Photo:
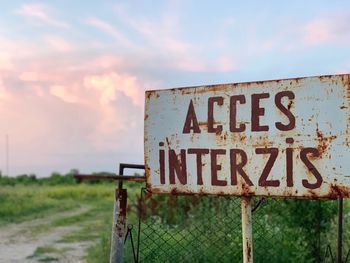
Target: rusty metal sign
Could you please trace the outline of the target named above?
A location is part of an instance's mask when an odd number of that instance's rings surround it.
[[[289,196],[311,198],[325,198],[350,197],[350,148],[349,128],[350,120],[349,110],[350,104],[350,75],[335,75],[329,76],[301,78],[245,83],[204,86],[152,91],[146,91],[145,122],[145,166],[148,190],[157,193],[206,194],[248,196]]]

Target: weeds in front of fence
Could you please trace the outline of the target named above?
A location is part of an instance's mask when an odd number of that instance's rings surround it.
[[[242,262],[241,220],[240,199],[236,197],[198,196],[176,196],[152,195],[145,193],[137,205],[141,212],[141,224],[139,258],[140,262]],[[335,240],[336,233],[329,235],[336,215],[336,201],[299,200],[293,199],[270,199],[265,199],[253,213],[254,262],[320,262],[323,255],[324,249],[331,240]],[[255,198],[255,204],[259,202],[260,198]]]

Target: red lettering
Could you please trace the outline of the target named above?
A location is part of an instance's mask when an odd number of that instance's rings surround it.
[[[190,133],[191,130],[193,130],[193,133],[199,133],[201,132],[199,127],[197,119],[194,108],[192,99],[191,99],[188,110],[185,122],[183,129],[183,133],[185,134]]]
[[[236,125],[237,119],[237,102],[240,102],[240,104],[245,104],[246,100],[244,95],[235,95],[237,96],[232,96],[230,99],[230,131],[233,132],[243,132],[245,129],[245,124],[243,123],[240,124],[238,128]]]
[[[202,161],[202,156],[209,153],[209,149],[191,148],[189,149],[188,150],[188,154],[196,154],[197,173],[197,185],[203,185],[202,172],[202,168],[203,164]]]
[[[247,162],[247,156],[245,152],[243,150],[239,149],[231,149],[230,152],[231,173],[231,185],[237,185],[237,174],[239,173],[241,176],[249,186],[253,186],[253,184],[246,173],[243,169]],[[237,155],[240,155],[241,157],[241,162],[239,163],[237,163]]]
[[[294,93],[290,91],[284,91],[277,93],[275,97],[275,104],[280,111],[288,118],[289,122],[288,124],[284,124],[280,122],[276,122],[275,124],[276,128],[282,131],[286,131],[291,130],[295,128],[295,117],[290,110],[290,106],[292,102],[292,98],[293,100],[295,97]],[[291,100],[287,107],[287,109],[281,102],[283,97],[287,97]]]
[[[293,148],[287,148],[286,151],[286,175],[287,187],[293,187],[294,183],[293,182]],[[288,143],[293,143],[294,141],[294,139],[292,138],[287,138],[286,141]]]
[[[224,155],[226,154],[226,150],[224,149],[213,149],[210,151],[211,161],[211,183],[212,185],[221,186],[225,186],[227,185],[227,181],[218,179],[218,171],[222,170],[221,169],[221,165],[217,164],[217,156],[220,155]]]
[[[266,125],[260,125],[259,121],[259,117],[262,116],[264,116],[265,112],[265,109],[260,107],[259,102],[260,104],[260,100],[265,98],[269,98],[269,93],[262,93],[258,94],[252,94],[251,98],[252,112],[251,119],[252,131],[268,131],[269,129],[270,128]]]
[[[223,97],[210,97],[208,100],[208,132],[211,133],[220,133],[222,130],[222,125],[217,125],[219,126],[214,127],[214,103],[216,102],[219,106],[223,105]]]
[[[159,155],[160,171],[160,182],[161,184],[165,184],[165,151],[163,150],[159,150]]]
[[[185,185],[187,182],[187,176],[186,157],[186,151],[182,149],[180,152],[180,157],[181,161],[179,162],[178,156],[176,154],[174,150],[169,150],[169,174],[170,184],[175,184],[175,172],[177,176],[177,177],[181,184]]]
[[[309,183],[309,181],[305,179],[302,180],[302,183],[305,188],[314,189],[319,188],[321,185],[323,181],[323,179],[321,175],[314,165],[311,162],[308,158],[308,156],[310,153],[312,157],[319,157],[320,155],[318,149],[314,148],[305,148],[301,150],[300,157],[302,161],[306,166],[311,173],[313,174],[316,179],[316,182],[314,183]]]
[[[278,180],[267,180],[269,174],[277,158],[278,154],[278,148],[256,148],[255,151],[258,154],[270,154],[269,160],[267,162],[259,179],[259,183],[258,181],[259,186],[266,186],[277,187],[280,185],[280,181]]]

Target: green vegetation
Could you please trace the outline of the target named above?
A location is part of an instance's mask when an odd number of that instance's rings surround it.
[[[41,246],[43,247],[38,247],[35,251],[33,255],[34,256],[41,256],[43,254],[50,253],[54,253],[60,251],[54,247],[50,246]]]
[[[218,262],[218,254],[221,262],[241,261],[241,231],[239,198],[204,196],[180,196],[150,195],[144,192],[141,199],[141,183],[129,182],[124,184],[128,191],[128,200],[127,223],[135,226],[132,231],[135,248],[137,244],[138,209],[141,209],[141,229],[140,258],[142,262]],[[75,170],[65,175],[55,173],[44,179],[25,175],[14,178],[0,176],[0,225],[16,222],[17,223],[36,218],[52,218],[45,223],[31,228],[32,234],[45,233],[56,227],[79,226],[76,230],[70,232],[61,237],[58,244],[86,241],[93,241],[87,251],[85,258],[88,263],[108,262],[109,256],[115,182],[86,182],[78,184],[74,180]],[[278,199],[267,199],[253,214],[254,250],[255,262],[319,262],[323,256],[326,244],[330,244],[334,254],[336,241],[336,201],[325,201]],[[53,262],[59,259],[55,256],[66,251],[53,245],[39,246],[32,256],[43,262]],[[344,245],[345,253],[350,247],[350,202],[345,201],[344,230],[345,241]],[[130,234],[126,241],[125,255],[127,263],[133,261]],[[258,202],[260,198],[255,198],[254,203]]]
[[[241,225],[240,204],[238,198],[205,196],[199,197],[178,196],[180,197],[153,196],[147,198],[145,207],[149,211],[144,211],[141,248],[141,261],[146,262],[189,262],[217,262],[219,257],[221,262],[242,261],[241,246]],[[279,199],[270,198],[265,200],[261,206],[253,214],[254,262],[320,262],[324,254],[324,250],[327,244],[331,244],[335,252],[336,237],[335,224],[337,202],[324,200],[320,201],[313,200]],[[256,203],[259,198],[253,199]]]
[[[75,181],[74,175],[78,174],[78,170],[73,169],[69,173],[65,174],[61,174],[54,171],[49,177],[42,177],[38,178],[33,174],[25,174],[19,175],[15,177],[3,176],[0,170],[0,185],[3,186],[7,185],[11,186],[18,185],[48,185],[52,186],[57,185],[73,185],[77,184],[76,179]],[[103,181],[99,180],[90,180],[83,183],[88,184],[107,184],[113,182],[106,180]],[[104,172],[95,173],[92,175],[113,175],[112,173]]]
[[[74,177],[75,171],[64,175],[53,173],[49,178],[37,178],[31,175],[23,175],[16,177],[12,177],[0,176],[0,226],[11,223],[20,223],[28,220],[45,218],[45,222],[32,227],[28,230],[34,235],[42,233],[49,232],[51,228],[70,226],[79,226],[79,229],[66,234],[57,242],[62,243],[67,243],[83,241],[94,241],[90,248],[88,248],[86,258],[87,262],[108,262],[109,258],[110,240],[112,221],[114,194],[116,186],[116,181],[87,181],[79,184],[75,182]],[[55,254],[63,253],[51,245],[50,246],[38,247],[32,256],[43,262],[57,261]],[[133,199],[136,199],[136,195],[139,191],[139,183],[127,182],[128,196]]]
[[[3,224],[13,222],[20,222],[31,219],[45,216],[46,215],[58,213],[58,212],[76,209],[85,204],[90,204],[101,203],[105,205],[104,208],[106,208],[106,203],[112,205],[114,188],[113,185],[90,185],[83,184],[79,185],[67,185],[45,186],[36,185],[26,186],[21,185],[15,186],[2,186],[0,190],[0,224]]]
[[[69,248],[58,249],[52,246],[40,246],[42,247],[37,247],[32,256],[28,257],[31,258],[35,258],[39,260],[37,261],[44,262],[53,262],[58,261],[58,258],[53,255],[62,254],[69,250]]]
[[[102,229],[100,233],[100,238],[98,242],[89,248],[87,252],[86,259],[87,263],[88,263],[109,262],[110,252],[111,232],[111,224],[106,224]],[[125,261],[128,262],[133,262],[131,261]]]

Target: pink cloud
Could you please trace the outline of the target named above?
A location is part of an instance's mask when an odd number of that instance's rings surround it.
[[[226,55],[227,56],[221,56],[218,60],[218,71],[227,72],[236,70],[238,68],[234,61],[231,57]]]
[[[58,51],[59,52],[70,52],[74,50],[73,46],[66,40],[60,37],[54,36],[49,36],[45,38],[45,39],[49,46]]]
[[[14,59],[18,58],[19,57],[27,57],[33,55],[33,53],[39,52],[40,48],[36,45],[30,42],[26,41],[10,39],[5,37],[0,37],[0,70],[4,70],[9,71],[13,70],[15,67]]]
[[[50,93],[55,96],[59,98],[63,101],[67,103],[77,103],[81,101],[81,98],[76,94],[74,94],[78,92],[73,91],[68,87],[61,85],[52,85],[50,88]]]
[[[11,57],[7,54],[1,54],[0,52],[0,72],[3,71],[9,71],[14,69],[14,66],[11,60]]]
[[[143,135],[143,111],[144,89],[156,88],[152,80],[146,80],[131,72],[126,67],[125,58],[114,54],[94,55],[87,57],[79,56],[74,49],[69,57],[56,55],[56,49],[39,51],[29,56],[17,55],[15,51],[11,49],[6,50],[10,55],[10,61],[13,65],[11,72],[6,74],[5,78],[0,78],[0,130],[7,131],[10,136],[11,144],[11,165],[13,174],[30,172],[29,167],[34,163],[43,163],[52,171],[73,168],[80,168],[81,162],[75,166],[66,161],[61,160],[60,155],[84,156],[98,152],[109,152],[113,154],[130,153],[142,155]],[[70,158],[70,162],[74,164],[74,158]]]
[[[24,71],[26,72],[22,72],[19,76],[19,79],[23,81],[28,81],[30,82],[39,81],[41,78],[40,74],[36,73],[38,72],[28,71]]]
[[[16,64],[16,69],[12,73],[12,77],[16,77],[22,81],[27,82],[39,82],[47,84],[52,83],[57,84],[57,83],[61,84],[63,82],[69,81],[70,75],[70,71],[66,68],[74,61],[66,61],[57,59],[57,56],[53,57],[49,56],[50,57],[41,56],[40,59],[34,59],[26,64],[22,64],[20,65]],[[56,65],[52,62],[55,61]]]
[[[330,25],[325,21],[319,20],[317,21],[313,21],[309,23],[305,26],[305,41],[310,44],[317,44],[327,42],[335,38],[334,37],[334,36]]]
[[[60,20],[53,18],[52,14],[51,14],[49,9],[47,6],[40,4],[24,4],[18,8],[15,12],[16,13],[23,16],[45,24],[57,27],[68,28],[68,24]]]
[[[99,92],[99,100],[102,105],[108,104],[116,100],[119,92],[125,96],[130,98],[133,103],[137,106],[141,107],[143,104],[144,98],[145,85],[140,83],[137,77],[127,74],[120,74],[116,72],[110,72],[100,75],[92,75],[84,77],[84,85],[89,89],[93,89]]]
[[[1,107],[1,102],[3,101],[7,101],[11,99],[12,97],[11,93],[5,86],[2,79],[0,77],[0,105]]]
[[[350,14],[340,14],[336,16],[331,16],[323,18],[315,19],[306,24],[304,28],[304,39],[307,44],[313,45],[327,43],[331,42],[336,43],[341,45],[350,43]]]
[[[117,66],[118,67],[125,65],[127,62],[125,59],[120,56],[112,55],[103,55],[103,56],[96,58],[93,63],[96,67],[98,67],[106,69]]]

